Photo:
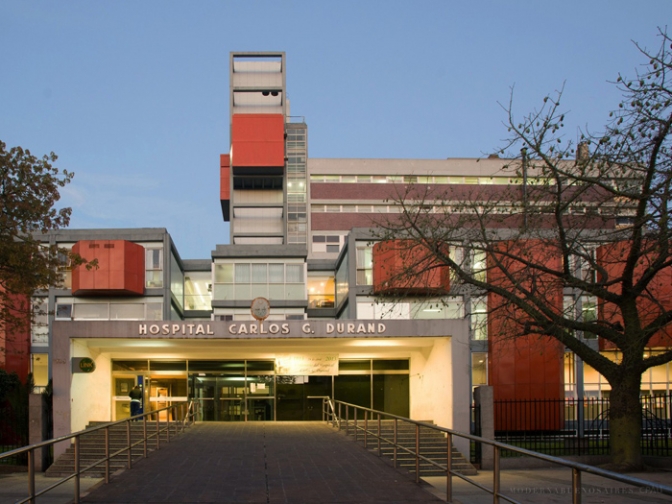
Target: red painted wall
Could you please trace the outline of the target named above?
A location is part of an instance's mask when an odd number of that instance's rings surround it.
[[[230,156],[227,154],[220,154],[220,200],[225,201],[229,201],[231,192],[230,189]]]
[[[7,373],[15,372],[23,384],[31,370],[30,341],[31,343],[31,326],[28,313],[29,305],[27,297],[18,295],[13,297],[13,303],[15,307],[15,313],[26,313],[26,323],[20,327],[12,328],[8,330],[4,329],[0,329],[0,368],[4,369]]]
[[[373,269],[373,286],[374,294],[392,294],[396,293],[413,294],[434,294],[447,293],[450,288],[450,271],[448,266],[437,265],[436,260],[423,247],[416,245],[412,241],[404,240],[396,240],[376,243],[373,247],[372,255]]]
[[[231,132],[232,143],[231,164],[234,167],[283,167],[285,155],[284,128],[284,117],[280,114],[234,114],[232,119]]]
[[[493,391],[495,401],[509,401],[535,399],[542,400],[564,400],[564,347],[554,339],[536,334],[525,334],[525,320],[529,318],[524,312],[497,294],[491,293],[487,296],[490,315],[488,319],[489,361],[488,379]],[[502,254],[496,253],[488,257],[488,281],[512,291],[512,280],[505,276],[504,271],[514,276],[514,280],[530,290],[534,284],[538,296],[545,298],[548,305],[561,312],[563,307],[562,288],[549,276],[537,275],[531,280],[528,267],[522,262],[507,258]],[[527,419],[525,425],[520,424],[513,404],[495,416],[495,429],[500,430],[540,430],[561,428],[563,416],[561,402],[554,405],[549,403],[545,407],[558,409],[554,414],[533,415]],[[499,250],[516,255],[525,255],[529,260],[555,268],[561,268],[561,255],[540,241],[529,240],[525,242],[502,242]],[[503,263],[502,269],[495,267],[495,258]]]
[[[648,291],[638,299],[637,308],[643,325],[649,323],[664,311],[672,310],[672,267],[667,267],[658,272],[649,285]],[[596,260],[606,273],[609,279],[619,278],[622,274],[627,256],[630,250],[630,242],[624,241],[601,246],[596,249]],[[622,323],[623,319],[619,310],[615,304],[600,302],[598,309],[598,318],[613,324]],[[663,330],[657,332],[649,342],[648,347],[672,347],[672,323]],[[653,259],[653,255],[648,255],[641,258],[635,268],[634,277],[635,282],[639,280]],[[613,343],[600,339],[600,349],[615,349],[616,347]],[[619,293],[621,288],[619,283],[607,287],[610,291]]]
[[[98,267],[89,270],[83,265],[72,270],[72,295],[144,295],[145,271],[145,260],[144,247],[135,243],[123,240],[84,240],[76,243],[73,247],[73,251],[88,260],[98,259]]]

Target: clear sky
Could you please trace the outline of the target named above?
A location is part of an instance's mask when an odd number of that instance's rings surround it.
[[[40,155],[53,151],[59,156],[57,166],[76,172],[73,182],[62,190],[62,205],[74,208],[70,228],[167,227],[183,258],[209,258],[216,244],[228,243],[229,231],[222,219],[219,198],[219,154],[229,152],[228,61],[230,51],[286,51],[287,85],[292,115],[304,116],[309,128],[309,156],[352,158],[423,158],[478,157],[497,150],[506,136],[505,115],[499,103],[508,104],[512,86],[514,109],[521,116],[540,104],[544,95],[565,86],[563,107],[568,113],[566,135],[575,140],[580,126],[600,130],[620,96],[612,84],[619,72],[631,76],[644,60],[632,42],[653,49],[658,47],[657,29],[672,21],[672,0],[462,1],[437,0],[171,1],[102,1],[2,0],[0,4],[0,139],[10,147],[20,145]]]

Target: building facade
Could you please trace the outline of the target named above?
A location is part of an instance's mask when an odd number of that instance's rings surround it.
[[[308,157],[308,128],[303,118],[291,116],[287,99],[285,53],[232,53],[230,59],[230,149],[220,157],[220,196],[223,220],[230,222],[230,244],[216,245],[209,258],[183,260],[166,229],[60,230],[43,236],[44,240],[98,262],[98,269],[64,268],[64,286],[39,292],[34,299],[36,317],[30,337],[32,372],[39,387],[53,379],[55,437],[84,428],[89,422],[117,420],[130,416],[129,390],[136,384],[143,386],[145,412],[188,398],[201,402],[202,420],[223,421],[313,420],[320,416],[320,400],[310,397],[325,396],[405,416],[429,420],[462,431],[469,431],[472,387],[491,383],[506,398],[562,398],[577,395],[577,374],[586,395],[604,395],[609,389],[603,378],[556,345],[540,353],[492,352],[495,321],[488,321],[488,298],[482,293],[451,288],[448,273],[438,281],[442,289],[417,291],[399,299],[388,299],[374,281],[377,266],[395,259],[373,242],[371,230],[381,218],[399,213],[393,197],[407,186],[450,186],[465,197],[475,188],[488,193],[523,183],[500,159],[313,159]],[[669,392],[670,364],[650,370],[644,378],[644,393]],[[597,315],[597,303],[589,298],[581,301],[586,316]],[[470,256],[473,271],[485,270],[486,257]],[[572,303],[571,293],[561,293],[559,303]]]

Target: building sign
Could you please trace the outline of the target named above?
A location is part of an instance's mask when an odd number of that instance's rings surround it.
[[[327,376],[338,375],[338,354],[321,354],[299,354],[284,355],[282,354],[276,355],[275,366],[276,375],[309,376]]]
[[[72,358],[72,373],[91,373],[96,370],[96,365],[94,360],[88,357],[81,358]]]
[[[386,324],[378,321],[365,321],[343,322],[334,321],[326,323],[306,322],[295,323],[283,322],[272,323],[260,322],[240,322],[226,323],[224,332],[215,332],[215,327],[221,328],[221,325],[213,323],[188,323],[184,322],[164,323],[138,323],[138,336],[145,336],[220,336],[243,335],[294,335],[298,332],[302,335],[347,335],[351,336],[374,335],[384,335],[387,330]]]

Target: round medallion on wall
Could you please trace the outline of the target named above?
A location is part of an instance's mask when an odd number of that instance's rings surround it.
[[[270,303],[268,299],[261,297],[257,297],[252,301],[251,306],[251,313],[254,318],[259,321],[263,321],[269,316],[270,312]]]

